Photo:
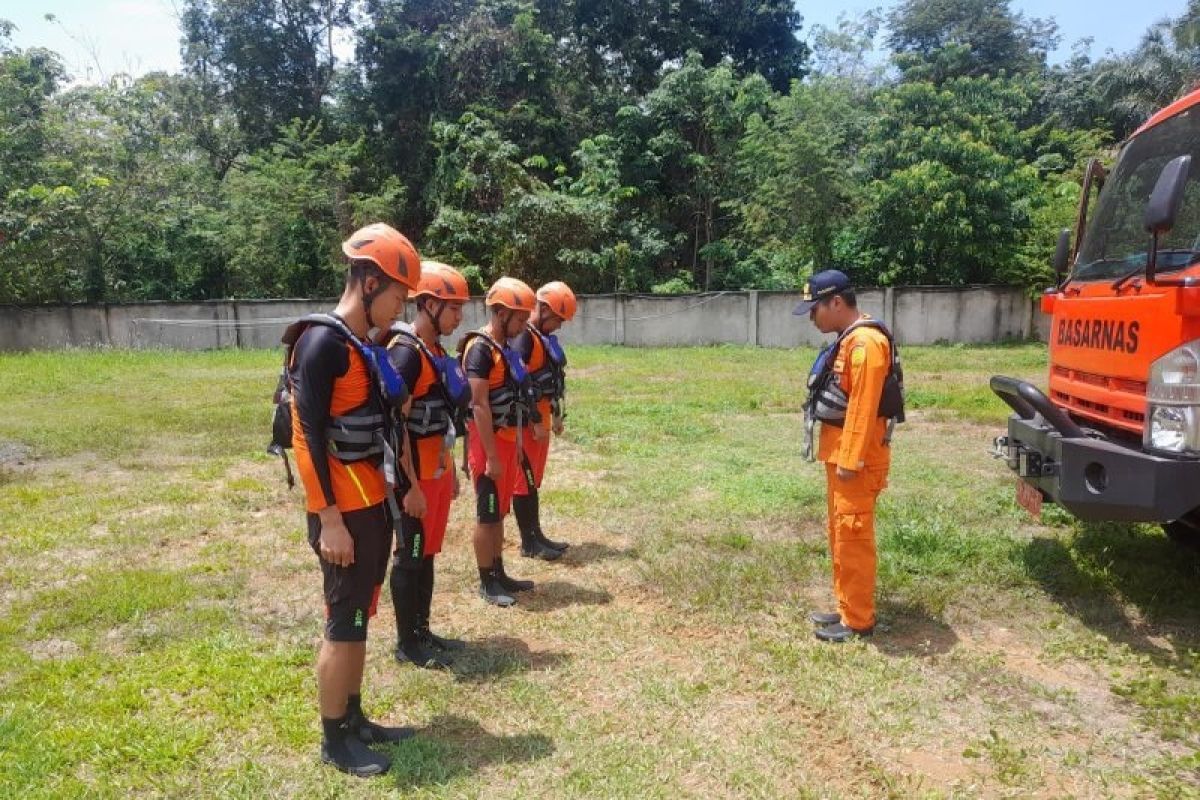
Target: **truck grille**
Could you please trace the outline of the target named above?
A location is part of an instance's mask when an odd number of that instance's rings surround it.
[[[1058,385],[1052,387],[1051,396],[1056,403],[1086,419],[1111,423],[1126,430],[1140,431],[1145,419],[1144,413],[1123,408],[1082,396],[1087,391],[1071,392],[1072,384],[1081,387],[1096,387],[1115,394],[1124,395],[1127,401],[1135,399],[1144,400],[1146,391],[1145,382],[1075,370],[1056,365],[1052,370],[1052,382]]]

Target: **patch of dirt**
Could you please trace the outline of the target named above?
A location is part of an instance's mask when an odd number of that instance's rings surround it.
[[[917,748],[896,752],[895,771],[906,777],[918,787],[927,788],[929,784],[942,788],[965,784],[978,779],[980,774],[975,765],[960,755],[956,756],[945,750],[939,751]]]
[[[32,459],[32,452],[30,447],[15,442],[0,440],[0,468],[27,466]]]
[[[1028,709],[1045,720],[1045,745],[1056,744],[1062,748],[1088,752],[1096,762],[1116,768],[1123,767],[1130,749],[1139,753],[1139,759],[1152,760],[1154,753],[1165,757],[1188,756],[1189,750],[1181,744],[1165,740],[1145,728],[1137,708],[1113,693],[1110,687],[1110,675],[1103,674],[1090,664],[1079,660],[1049,663],[1040,656],[1040,647],[1009,627],[988,626],[958,632],[965,650],[998,658],[1006,672],[1035,691],[1023,701]],[[1058,781],[1078,792],[1085,787],[1060,775]],[[1015,697],[1011,701],[1022,702]]]
[[[80,648],[76,643],[69,640],[51,638],[42,640],[27,642],[24,647],[27,654],[36,661],[55,661],[73,658],[80,652]]]

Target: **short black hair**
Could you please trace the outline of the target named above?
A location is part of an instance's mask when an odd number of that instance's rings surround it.
[[[346,285],[363,284],[369,277],[376,277],[381,286],[385,286],[393,280],[373,261],[360,258],[350,258],[348,262],[346,277]]]
[[[848,288],[841,291],[820,299],[819,303],[827,304],[836,297],[841,297],[845,303],[850,308],[857,308],[857,300],[855,292],[852,288]]]

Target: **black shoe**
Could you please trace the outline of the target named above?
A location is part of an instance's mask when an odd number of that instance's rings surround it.
[[[418,667],[428,669],[447,669],[452,663],[450,659],[436,654],[429,650],[418,640],[407,643],[399,643],[393,655],[398,663],[410,663]]]
[[[841,623],[838,623],[827,627],[820,628],[815,631],[816,638],[822,641],[834,643],[842,643],[851,641],[857,638],[867,637],[872,635],[874,628],[862,629],[855,629]]]
[[[497,578],[493,576],[480,585],[479,594],[489,603],[501,607],[509,607],[513,605],[517,602],[515,598],[504,589]]]
[[[812,623],[818,627],[822,627],[839,624],[841,620],[840,614],[836,612],[812,612],[809,618]]]
[[[535,585],[534,581],[530,580],[515,579],[504,573],[500,573],[497,577],[501,588],[508,592],[517,592],[530,591],[534,589]]]
[[[532,538],[527,542],[523,542],[521,546],[521,552],[522,556],[532,558],[537,558],[548,561],[554,561],[562,557],[562,551],[554,548],[536,538]]]
[[[504,591],[511,593],[533,590],[535,585],[533,581],[516,579],[506,574],[502,557],[499,557],[494,560],[493,569],[493,573]]]
[[[368,748],[366,744],[354,735],[347,735],[336,741],[323,741],[320,755],[322,762],[330,764],[343,772],[359,777],[370,777],[384,774],[390,769],[391,761],[387,757]]]
[[[549,539],[539,530],[535,534],[536,541],[547,547],[561,552],[566,550],[570,547],[569,543],[561,542]]]
[[[403,741],[415,735],[414,729],[409,727],[393,727],[381,725],[370,720],[360,714],[352,713],[348,716],[346,725],[348,730],[357,736],[359,740],[366,744],[391,744]]]
[[[418,630],[417,635],[420,642],[425,646],[444,651],[459,651],[465,649],[465,643],[461,640],[450,638],[441,637],[431,632],[429,628],[425,627]]]

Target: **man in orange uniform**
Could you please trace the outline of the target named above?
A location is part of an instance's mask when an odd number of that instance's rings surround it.
[[[514,346],[524,361],[538,394],[537,409],[542,421],[526,429],[522,449],[524,457],[514,493],[513,508],[520,532],[522,555],[552,561],[559,558],[568,545],[547,538],[541,528],[539,495],[550,446],[551,434],[557,436],[563,433],[566,359],[555,334],[565,322],[572,320],[577,308],[577,299],[567,284],[555,280],[536,290],[537,305],[525,329],[514,341]]]
[[[374,615],[393,539],[393,520],[386,505],[391,488],[383,470],[392,455],[391,405],[400,401],[398,380],[388,388],[375,351],[365,341],[371,328],[386,329],[402,309],[409,289],[418,286],[421,259],[408,239],[386,224],[373,224],[354,233],[341,247],[350,262],[344,292],[332,314],[306,317],[285,332],[294,449],[307,500],[308,537],[322,568],[326,609],[325,637],[317,662],[318,696],[323,732],[321,759],[357,777],[381,774],[390,768],[389,758],[368,748],[366,744],[395,742],[412,735],[411,729],[384,727],[366,719],[362,711],[361,694],[368,620]]]
[[[828,530],[838,611],[812,614],[818,640],[841,643],[873,632],[876,623],[874,598],[877,562],[874,515],[877,497],[886,486],[890,460],[890,439],[893,422],[903,420],[901,376],[893,338],[884,326],[858,310],[855,294],[846,275],[834,269],[813,275],[805,286],[804,299],[792,313],[808,316],[820,332],[838,334],[836,342],[822,352],[810,376],[806,418],[821,422],[818,459],[825,463],[828,501]]]
[[[434,583],[434,557],[441,552],[453,498],[458,497],[459,485],[452,450],[470,400],[470,388],[456,359],[445,352],[440,337],[451,334],[462,322],[464,303],[470,298],[466,280],[455,268],[434,261],[423,261],[419,286],[412,295],[418,311],[412,326],[401,323],[388,332],[389,359],[412,392],[404,414],[410,468],[416,478],[406,493],[399,540],[394,551],[390,584],[397,625],[396,660],[426,668],[446,668],[451,662],[448,653],[463,648],[463,642],[432,634],[429,624]]]
[[[489,603],[503,608],[516,603],[515,593],[533,589],[533,582],[513,579],[506,574],[502,558],[504,517],[508,514],[519,469],[518,444],[525,426],[538,422],[535,407],[531,408],[529,382],[519,355],[506,343],[523,329],[535,305],[534,291],[522,281],[502,276],[488,290],[484,300],[490,316],[487,326],[468,334],[460,346],[463,366],[472,392],[472,415],[467,427],[469,469],[475,486],[477,525],[474,542],[480,581],[480,594]]]

